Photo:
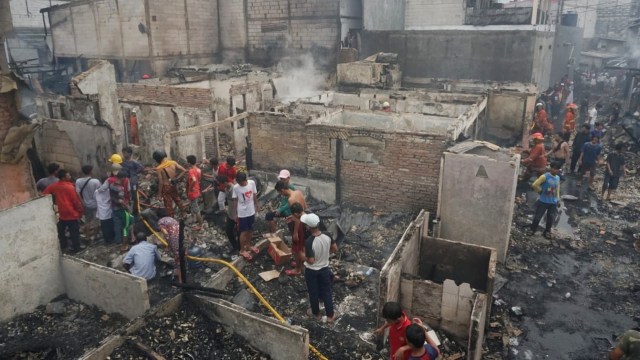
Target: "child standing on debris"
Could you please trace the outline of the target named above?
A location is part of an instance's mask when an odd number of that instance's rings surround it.
[[[424,327],[420,323],[414,323],[408,326],[405,334],[407,342],[411,349],[411,353],[408,360],[435,360],[439,355],[439,351],[436,344],[427,335]]]
[[[275,212],[269,211],[265,216],[265,220],[267,223],[268,229],[270,233],[276,233],[275,217],[287,217],[291,216],[291,211],[289,206],[289,202],[286,196],[282,196],[278,191],[280,200],[280,205]],[[290,182],[290,172],[286,169],[280,171],[278,175],[278,182],[282,182],[285,183],[287,188],[295,192],[295,188]]]
[[[606,166],[601,196],[604,197],[606,191],[607,193],[606,201],[609,201],[613,192],[617,189],[620,178],[625,175],[625,161],[623,153],[623,144],[618,142],[615,146],[615,152],[608,154],[606,161]]]
[[[239,237],[238,230],[238,225],[236,220],[234,216],[234,211],[232,206],[227,206],[227,217],[225,225],[225,231],[232,248],[232,252],[236,253],[240,251]],[[233,184],[229,183],[226,176],[221,175],[217,177],[217,181],[225,186],[225,191],[224,191],[228,205],[233,203]]]
[[[197,223],[197,227],[193,230],[198,231],[202,230],[203,220],[199,204],[199,199],[201,194],[200,187],[200,183],[202,175],[201,169],[196,164],[197,158],[193,155],[187,156],[187,162],[191,165],[188,171],[187,188],[187,196],[190,202],[190,210],[192,215],[195,216]]]
[[[259,210],[259,206],[257,198],[257,190],[254,180],[247,180],[247,174],[243,172],[237,174],[236,178],[237,182],[232,191],[233,207],[234,211],[233,218],[237,219],[238,226],[238,230],[240,234],[240,256],[243,256],[248,262],[253,259],[248,251],[258,254],[260,250],[251,245],[251,241],[253,233],[253,227],[256,215]],[[229,183],[232,181],[227,179]]]
[[[386,321],[384,325],[375,330],[374,329],[374,334],[379,336],[383,334],[384,330],[388,328],[389,330],[388,337],[389,337],[391,360],[408,360],[411,353],[411,347],[407,344],[406,333],[406,329],[411,325],[411,321],[402,309],[399,303],[395,302],[388,302],[383,305],[382,314]]]
[[[540,194],[537,202],[536,203],[536,211],[531,228],[531,235],[534,235],[543,216],[546,211],[546,226],[543,235],[546,239],[551,239],[551,228],[557,213],[557,208],[561,207],[560,196],[560,178],[558,174],[561,166],[558,162],[552,163],[549,171],[539,177],[532,185],[533,189]]]
[[[232,184],[232,185],[236,182],[237,170],[235,166],[236,161],[234,157],[228,157],[225,163],[221,164],[218,168],[217,174],[220,176],[226,176],[228,182]],[[225,192],[226,187],[225,184],[219,184],[218,203],[219,208],[218,213],[225,211],[225,201],[226,197]]]

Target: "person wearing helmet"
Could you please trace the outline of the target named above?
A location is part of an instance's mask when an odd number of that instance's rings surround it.
[[[385,101],[382,105],[382,111],[387,112],[391,112],[391,108],[389,102]]]
[[[543,143],[544,141],[544,136],[540,133],[534,133],[532,136],[535,145],[526,159],[522,160],[522,162],[526,167],[525,175],[524,180],[528,180],[534,173],[538,177],[545,172],[547,163],[546,154],[545,148]]]
[[[115,153],[113,154],[112,154],[108,160],[110,163],[115,164],[120,164],[124,161],[123,160],[120,154]]]
[[[530,133],[540,133],[542,134],[553,131],[553,125],[549,122],[547,113],[544,108],[544,104],[540,103],[537,103],[535,109],[535,113],[534,117],[533,126]]]
[[[567,108],[565,115],[565,118],[563,124],[563,131],[564,135],[568,138],[573,132],[575,128],[576,108],[573,104],[570,104]]]
[[[174,204],[178,206],[181,210],[183,209],[182,204],[177,187],[177,182],[182,176],[186,174],[186,170],[176,162],[168,159],[166,153],[160,149],[153,152],[152,156],[158,165],[155,169],[158,177],[158,196],[163,202],[168,214],[168,216],[173,217],[175,213],[174,210]]]
[[[321,320],[319,301],[321,298],[323,301],[328,322],[333,322],[336,317],[333,306],[332,293],[332,279],[333,275],[329,267],[329,260],[330,254],[338,251],[337,245],[333,239],[327,235],[322,233],[319,228],[320,220],[316,214],[305,214],[301,216],[300,221],[311,234],[305,241],[304,248],[305,281],[307,286],[310,303],[310,315],[314,317],[318,320]]]

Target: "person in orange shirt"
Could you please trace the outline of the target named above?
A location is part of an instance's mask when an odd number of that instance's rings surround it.
[[[547,164],[546,151],[543,143],[544,141],[544,136],[540,133],[535,133],[531,136],[534,141],[535,145],[526,159],[522,160],[522,162],[526,167],[525,176],[523,180],[527,180],[533,175],[539,176],[545,173]]]
[[[80,239],[79,222],[84,211],[83,206],[71,178],[70,174],[66,170],[60,169],[57,173],[60,180],[50,185],[43,190],[43,195],[53,195],[55,204],[57,205],[59,218],[57,229],[61,250],[65,250],[67,246],[66,230],[68,229],[70,234],[70,239],[72,243],[72,252],[75,253],[81,250]]]
[[[563,124],[563,131],[565,135],[566,136],[570,136],[573,132],[575,128],[576,108],[571,106],[568,106],[565,114],[565,118]]]

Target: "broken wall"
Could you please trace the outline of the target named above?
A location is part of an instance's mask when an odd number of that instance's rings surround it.
[[[0,211],[0,223],[8,224],[0,234],[0,256],[3,260],[3,270],[0,274],[0,293],[2,297],[0,304],[0,323],[15,316],[32,311],[36,307],[47,303],[54,298],[64,293],[65,289],[61,273],[59,242],[56,235],[56,224],[57,220],[52,209],[53,204],[50,196],[36,199],[6,210]]]
[[[120,100],[125,100],[128,102],[135,102],[155,104],[164,104],[187,107],[198,108],[209,108],[211,101],[211,94],[209,89],[185,87],[176,87],[165,85],[147,85],[131,83],[117,83],[117,95]]]
[[[529,110],[530,104],[535,102],[535,94],[530,94],[506,91],[497,91],[489,90],[487,109],[486,115],[481,133],[481,139],[505,146],[512,146],[522,141],[524,133],[528,134],[530,118]]]
[[[481,80],[529,82],[537,83],[539,87],[547,88],[549,81],[547,70],[551,68],[551,50],[549,46],[553,44],[553,34],[536,30],[532,27],[528,27],[524,30],[514,27],[504,26],[502,30],[475,30],[471,27],[458,30],[381,31],[364,31],[362,35],[362,54],[371,54],[381,52],[398,53],[400,67],[403,73],[403,79],[412,78],[476,79]]]
[[[35,138],[38,154],[43,163],[57,162],[64,169],[70,171],[75,175],[81,175],[81,166],[87,164],[94,166],[93,176],[100,176],[104,174],[110,164],[106,161],[115,150],[112,144],[111,130],[104,126],[97,126],[84,124],[74,121],[51,119],[44,119],[42,125],[37,131]]]
[[[72,83],[83,95],[97,95],[101,121],[107,124],[113,131],[112,135],[114,144],[119,148],[127,144],[124,131],[124,124],[122,120],[122,114],[118,102],[118,96],[116,90],[116,77],[114,65],[102,60],[90,63],[90,69],[72,79]]]

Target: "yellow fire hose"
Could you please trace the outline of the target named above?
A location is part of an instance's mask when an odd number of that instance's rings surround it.
[[[248,288],[255,294],[258,299],[274,316],[277,319],[283,323],[287,322],[270,304],[261,294],[241,272],[230,263],[221,259],[192,257],[187,255],[186,258],[190,260],[204,262],[209,262],[223,265],[232,270],[237,277],[241,279]],[[170,246],[150,225],[145,219],[141,219],[146,226],[161,243],[166,247]],[[313,346],[309,343],[309,348],[314,355],[321,360],[329,360]],[[138,211],[140,214],[140,206],[138,200]]]

